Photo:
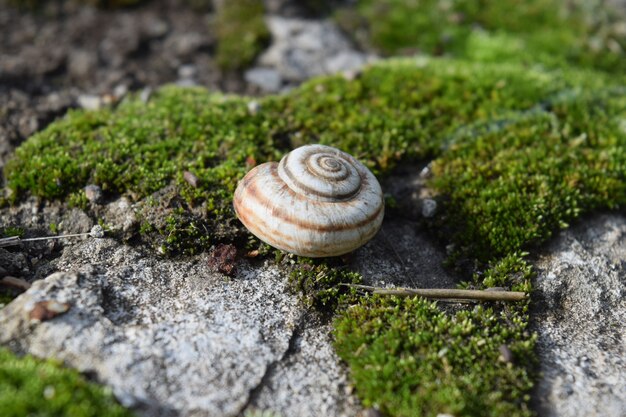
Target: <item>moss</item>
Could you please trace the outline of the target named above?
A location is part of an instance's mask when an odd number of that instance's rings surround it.
[[[230,0],[225,2],[217,11],[215,26],[218,44],[216,54],[217,63],[224,70],[241,70],[250,65],[258,54],[262,51],[269,41],[270,34],[264,20],[264,8],[262,0]]]
[[[304,297],[307,304],[315,308],[322,313],[333,313],[340,306],[345,306],[349,303],[354,301],[356,295],[355,291],[340,284],[357,284],[361,283],[362,277],[358,274],[345,269],[335,268],[322,261],[321,263],[314,262],[310,260],[302,259],[297,268],[290,273],[289,280],[289,285],[292,291],[301,293]]]
[[[444,154],[433,163],[434,186],[446,196],[447,215],[440,219],[444,232],[451,232],[459,250],[483,260],[505,255],[527,248],[534,243],[544,241],[554,231],[565,227],[582,213],[605,207],[613,208],[626,204],[626,133],[623,129],[620,115],[626,114],[626,96],[601,90],[593,93],[572,93],[569,97],[546,103],[550,111],[538,111],[503,120],[498,124],[467,131],[457,137]]]
[[[455,60],[418,58],[392,61],[365,69],[358,79],[350,81],[338,76],[314,80],[284,95],[259,99],[260,111],[250,115],[245,97],[229,97],[194,89],[163,88],[147,104],[132,96],[114,110],[95,112],[75,111],[23,143],[4,171],[14,201],[29,193],[46,198],[69,198],[88,184],[99,184],[109,195],[122,194],[141,202],[143,235],[172,253],[205,248],[225,239],[255,251],[258,245],[238,225],[231,206],[235,182],[255,164],[280,158],[289,148],[316,141],[337,146],[355,155],[381,176],[390,171],[400,160],[433,159],[431,185],[442,208],[432,224],[446,243],[454,243],[456,264],[467,262],[472,279],[463,286],[477,288],[498,286],[530,292],[532,271],[525,259],[525,253],[582,214],[595,209],[622,207],[626,200],[625,78],[584,70],[549,70],[512,64],[477,63]],[[524,303],[447,311],[421,300],[356,299],[353,292],[343,292],[340,282],[358,282],[360,277],[330,262],[312,263],[300,259],[290,279],[292,288],[302,292],[307,302],[321,310],[341,312],[336,324],[338,353],[350,364],[357,392],[367,405],[378,405],[391,415],[481,414],[482,409],[494,415],[528,416],[528,391],[531,386],[534,336],[527,330],[528,304]],[[513,351],[513,363],[499,360],[500,349]],[[198,177],[193,186],[184,180],[185,170]]]
[[[4,290],[5,289],[0,289],[0,308],[2,308],[11,302],[15,297],[16,296]]]
[[[182,209],[177,209],[165,219],[165,227],[159,231],[161,235],[164,239],[161,245],[161,251],[166,254],[170,253],[182,253],[192,255],[210,248],[211,237],[207,226],[199,222]]]
[[[14,237],[16,236],[22,238],[25,232],[23,228],[11,226],[7,226],[7,227],[2,228],[2,236],[5,237]]]
[[[28,415],[47,416],[65,416],[88,417],[92,416],[113,417],[131,416],[132,414],[119,405],[115,400],[111,392],[88,382],[75,371],[62,368],[59,363],[52,361],[41,361],[29,356],[18,358],[7,350],[0,348],[0,415],[7,417],[20,417]]]
[[[371,0],[359,0],[355,9],[349,8],[337,13],[337,19],[349,33],[366,33],[364,41],[378,47],[382,52],[394,54],[410,51],[420,51],[428,54],[447,55],[498,62],[510,61],[524,63],[538,62],[552,66],[573,64],[621,73],[626,69],[626,35],[620,27],[623,16],[601,0],[530,0],[526,1],[508,0],[495,1],[479,0],[461,0],[457,1],[427,0],[416,1],[394,0],[375,1]]]
[[[454,314],[443,313],[437,305],[418,298],[406,299],[372,297],[349,309],[336,320],[335,331],[337,353],[350,365],[357,390],[365,406],[377,407],[386,414],[394,416],[435,416],[441,413],[456,415],[513,416],[532,416],[528,408],[528,392],[532,386],[532,379],[527,370],[532,363],[534,340],[527,330],[527,321],[516,314],[500,313],[490,307],[478,306],[471,310],[462,310]],[[501,360],[501,349],[509,349],[513,354],[513,362]]]
[[[135,98],[126,101],[116,109],[97,112],[71,111],[67,116],[31,138],[20,147],[5,169],[7,183],[15,200],[27,192],[46,198],[60,198],[79,191],[88,183],[98,184],[108,193],[128,193],[136,199],[146,196],[174,182],[191,205],[206,203],[210,211],[228,211],[235,182],[254,164],[277,159],[291,147],[314,141],[334,145],[353,153],[378,173],[388,171],[400,160],[433,156],[463,127],[515,115],[522,110],[528,110],[558,93],[577,86],[588,90],[609,83],[608,79],[595,73],[533,70],[512,66],[473,64],[461,61],[433,60],[418,61],[406,60],[373,67],[363,73],[360,79],[350,82],[340,77],[331,77],[310,82],[286,96],[269,97],[260,101],[262,111],[254,115],[248,114],[245,98],[227,97],[195,89],[163,88],[146,104]],[[196,189],[185,182],[182,175],[185,170],[193,172],[200,184]]]

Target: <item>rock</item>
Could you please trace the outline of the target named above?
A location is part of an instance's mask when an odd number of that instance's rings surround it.
[[[175,56],[180,58],[189,57],[200,48],[209,46],[211,43],[207,35],[196,32],[190,32],[186,33],[176,33],[169,35],[165,42],[164,48]]]
[[[258,87],[265,92],[274,92],[279,91],[282,85],[282,79],[280,74],[277,70],[269,68],[262,68],[256,67],[245,72],[244,77],[247,82]]]
[[[231,244],[218,244],[211,252],[209,256],[208,263],[211,270],[220,272],[228,276],[234,276],[236,272],[236,260],[237,250],[235,246]]]
[[[140,99],[144,104],[148,102],[152,94],[152,89],[148,87],[147,87],[143,89],[140,94]]]
[[[626,333],[623,328],[626,321],[626,226],[626,216],[615,213],[598,215],[564,232],[549,245],[545,254],[536,262],[537,274],[534,296],[534,311],[531,315],[534,329],[538,334],[538,351],[542,376],[534,394],[537,410],[541,416],[626,416]]]
[[[421,212],[423,217],[427,218],[431,218],[432,217],[436,214],[437,208],[437,203],[435,200],[431,199],[424,199],[422,202],[422,210]]]
[[[141,29],[135,20],[129,15],[121,15],[112,22],[99,45],[99,52],[104,61],[113,67],[118,68],[122,66],[128,56],[137,51],[140,45],[141,37]]]
[[[197,70],[196,66],[187,64],[189,65],[183,65],[179,67],[177,71],[179,79],[193,79],[195,78],[197,74]]]
[[[272,35],[272,43],[268,50],[262,54],[258,61],[259,66],[246,73],[246,81],[258,85],[266,91],[277,91],[277,75],[267,70],[272,69],[276,71],[281,80],[291,83],[298,83],[315,76],[358,69],[367,63],[375,60],[375,56],[364,54],[355,50],[347,39],[339,30],[331,20],[318,21],[299,19],[293,19],[274,16],[267,18],[267,23]]]
[[[79,106],[87,110],[98,110],[102,107],[103,103],[101,97],[97,95],[89,94],[81,94],[77,99]]]
[[[91,229],[93,225],[93,220],[82,210],[77,208],[73,208],[65,212],[61,220],[58,224],[58,229],[64,233],[72,234],[77,233],[88,233]]]
[[[27,137],[44,127],[56,117],[64,113],[74,100],[68,93],[52,93],[36,97],[27,94],[18,88],[9,87],[0,85],[0,114],[2,114],[2,123],[0,123],[0,169],[3,167],[14,147]]]
[[[102,226],[98,225],[94,225],[91,229],[89,233],[90,237],[97,238],[102,238],[105,236],[105,232]]]
[[[257,408],[272,411],[283,416],[327,416],[340,417],[353,416],[357,407],[356,399],[351,395],[346,373],[335,365],[340,361],[333,349],[330,335],[332,330],[330,325],[320,326],[306,317],[302,329],[293,337],[289,347],[282,359],[269,369],[265,384],[258,391],[253,393],[251,404]],[[293,392],[298,392],[299,396],[293,396]],[[305,397],[304,402],[300,396]]]
[[[103,197],[103,193],[102,189],[99,186],[92,184],[85,186],[84,191],[86,196],[89,201],[95,204],[97,204],[101,202]]]
[[[362,274],[365,284],[382,287],[437,288],[451,288],[456,286],[459,280],[442,266],[446,258],[446,254],[430,239],[428,234],[418,228],[418,222],[402,219],[385,220],[379,233],[369,242],[353,254],[350,268]]]
[[[337,73],[342,72],[346,73],[353,72],[363,66],[366,61],[362,53],[355,51],[340,51],[327,59],[326,66],[326,71],[329,73]]]
[[[189,171],[184,171],[183,176],[184,179],[191,187],[196,188],[200,185],[200,181],[198,177],[196,175]]]
[[[29,265],[28,260],[25,254],[20,252],[12,252],[7,250],[3,248],[0,248],[0,265],[2,266],[3,272],[6,275],[20,276],[20,275],[29,270]]]
[[[122,197],[117,200],[110,203],[105,206],[102,215],[106,223],[114,230],[122,231],[124,235],[124,238],[131,238],[138,224],[138,221],[135,209],[129,200],[124,197]]]
[[[513,362],[514,357],[512,352],[508,346],[503,344],[498,349],[500,354],[499,359],[501,361],[507,363],[509,363]]]
[[[112,95],[113,95],[114,101],[118,101],[122,99],[127,95],[128,91],[128,86],[125,84],[119,84],[114,87]]]
[[[372,408],[368,408],[359,413],[357,417],[383,417],[382,413],[376,409]]]
[[[96,70],[98,63],[97,53],[78,49],[70,52],[68,59],[68,71],[71,76],[80,79],[88,77]]]
[[[328,328],[308,324],[298,296],[285,293],[286,276],[275,267],[253,268],[242,262],[234,279],[211,271],[205,255],[183,261],[157,260],[107,238],[88,240],[66,249],[56,265],[61,271],[37,282],[24,294],[0,311],[0,342],[19,352],[28,352],[41,357],[54,357],[110,386],[123,404],[140,410],[140,415],[219,416],[237,416],[250,407],[266,406],[286,415],[317,416],[319,410],[345,410],[346,417],[357,413],[351,406],[356,400],[344,392],[346,372],[332,351]],[[72,307],[62,314],[33,324],[27,315],[37,303],[49,300]]]
[[[154,13],[148,12],[142,17],[140,22],[142,37],[147,39],[154,38],[159,38],[167,34],[169,27],[168,23],[162,19]]]
[[[176,81],[175,85],[181,87],[187,88],[190,87],[194,87],[198,85],[198,84],[195,80],[191,79],[180,79]]]
[[[254,115],[258,114],[261,109],[261,106],[259,102],[255,100],[253,100],[247,103],[248,112],[250,115]],[[256,165],[256,163],[253,164]]]

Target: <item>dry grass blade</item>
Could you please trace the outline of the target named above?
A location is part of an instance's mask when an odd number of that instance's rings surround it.
[[[444,288],[440,289],[420,289],[398,288],[384,288],[355,284],[340,284],[342,285],[360,290],[364,290],[374,294],[396,296],[420,296],[425,298],[441,300],[453,300],[458,301],[462,300],[483,301],[520,301],[527,298],[527,293],[523,292],[500,290],[495,291],[479,290],[448,289]]]

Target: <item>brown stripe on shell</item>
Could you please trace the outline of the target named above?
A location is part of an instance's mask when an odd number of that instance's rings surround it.
[[[247,188],[248,193],[254,198],[258,200],[260,204],[272,207],[272,215],[286,222],[297,226],[304,229],[322,232],[339,231],[357,229],[370,223],[377,218],[384,206],[381,199],[381,203],[377,208],[375,212],[366,218],[354,224],[330,225],[323,225],[309,222],[305,220],[294,219],[286,213],[281,208],[271,204],[269,200],[261,193],[258,192],[257,185],[251,181]],[[297,198],[302,198],[302,196],[290,189],[287,185],[283,185],[280,191],[285,191]],[[270,171],[272,176],[280,181],[277,171],[276,166],[271,166]],[[326,202],[313,202],[320,205],[325,204],[333,204]]]
[[[237,210],[237,214],[240,219],[253,234],[272,246],[290,252],[312,257],[327,256],[333,256],[337,255],[337,246],[329,245],[325,246],[324,249],[314,250],[308,250],[300,246],[295,247],[290,243],[296,240],[293,236],[285,234],[269,226],[252,210],[245,210],[243,211]],[[367,234],[360,238],[360,242],[364,243],[370,240],[378,231],[378,229],[370,229]],[[358,246],[350,245],[342,245],[341,252],[346,253],[350,252],[358,248]],[[346,244],[346,241],[341,242]]]
[[[307,193],[319,196],[328,198],[332,197],[338,200],[344,200],[349,198],[357,194],[360,190],[361,186],[354,191],[349,193],[343,194],[335,194],[331,195],[323,193],[318,190],[308,187],[299,182],[288,168],[287,162],[290,154],[286,154],[282,162],[283,164],[283,170],[290,180],[297,184],[303,190]],[[307,164],[307,170],[313,175],[317,176],[316,174],[310,171]]]
[[[271,234],[265,233],[269,226],[263,228],[259,225],[264,224],[264,221],[251,210],[244,210],[240,205],[238,209],[235,205],[238,217],[245,226],[256,236],[260,238],[263,236],[262,240],[271,245],[290,252],[297,252],[298,250],[285,241],[293,241],[293,237],[284,234],[279,231],[273,229]],[[269,236],[274,236],[280,238],[280,240],[275,240]]]

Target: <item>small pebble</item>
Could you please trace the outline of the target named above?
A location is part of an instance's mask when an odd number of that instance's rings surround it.
[[[436,214],[437,208],[437,203],[435,200],[431,199],[424,199],[422,203],[422,213],[423,217],[427,218],[431,218],[432,217]]]
[[[380,411],[373,408],[368,408],[363,410],[358,413],[357,417],[381,417],[383,416],[381,412]]]
[[[280,74],[277,70],[270,68],[256,67],[245,72],[244,77],[247,82],[256,86],[266,92],[276,92],[280,90],[282,83],[282,78]]]
[[[345,70],[342,72],[342,76],[348,81],[353,81],[357,79],[361,76],[362,72],[360,69],[347,69],[349,70]]]
[[[82,94],[77,99],[79,106],[87,110],[99,110],[102,106],[102,99],[98,95]]]
[[[91,230],[90,232],[90,236],[94,238],[103,238],[105,234],[105,232],[101,225],[94,225]]]
[[[196,77],[197,73],[197,69],[195,65],[186,64],[188,65],[183,65],[178,68],[178,77],[181,79],[192,79]]]
[[[183,175],[184,179],[188,184],[194,188],[197,188],[199,184],[199,180],[198,177],[189,171],[184,171]]]
[[[432,172],[429,164],[421,170],[419,176],[423,179],[428,179],[432,177]]]
[[[152,89],[148,87],[147,87],[143,89],[140,94],[140,99],[144,104],[148,102],[152,94]]]
[[[102,189],[99,186],[92,184],[85,186],[84,191],[86,196],[89,201],[96,204],[100,203],[102,201],[103,193]]]
[[[509,348],[508,346],[503,344],[499,347],[500,357],[499,355],[499,360],[506,363],[511,363],[513,360],[513,354]]]
[[[195,80],[191,79],[180,79],[176,81],[176,85],[180,87],[194,87],[198,85],[198,84]]]
[[[210,268],[230,276],[234,276],[235,274],[237,250],[234,245],[228,244],[219,244],[214,249],[209,256],[208,263]]]
[[[261,108],[260,104],[256,101],[249,101],[247,105],[248,111],[250,115],[254,115],[258,114]]]
[[[117,101],[121,100],[128,92],[128,86],[124,84],[120,84],[115,87],[113,91],[113,95]]]
[[[48,400],[52,399],[55,395],[56,392],[54,387],[49,385],[44,388],[43,394],[44,398],[48,399]]]

